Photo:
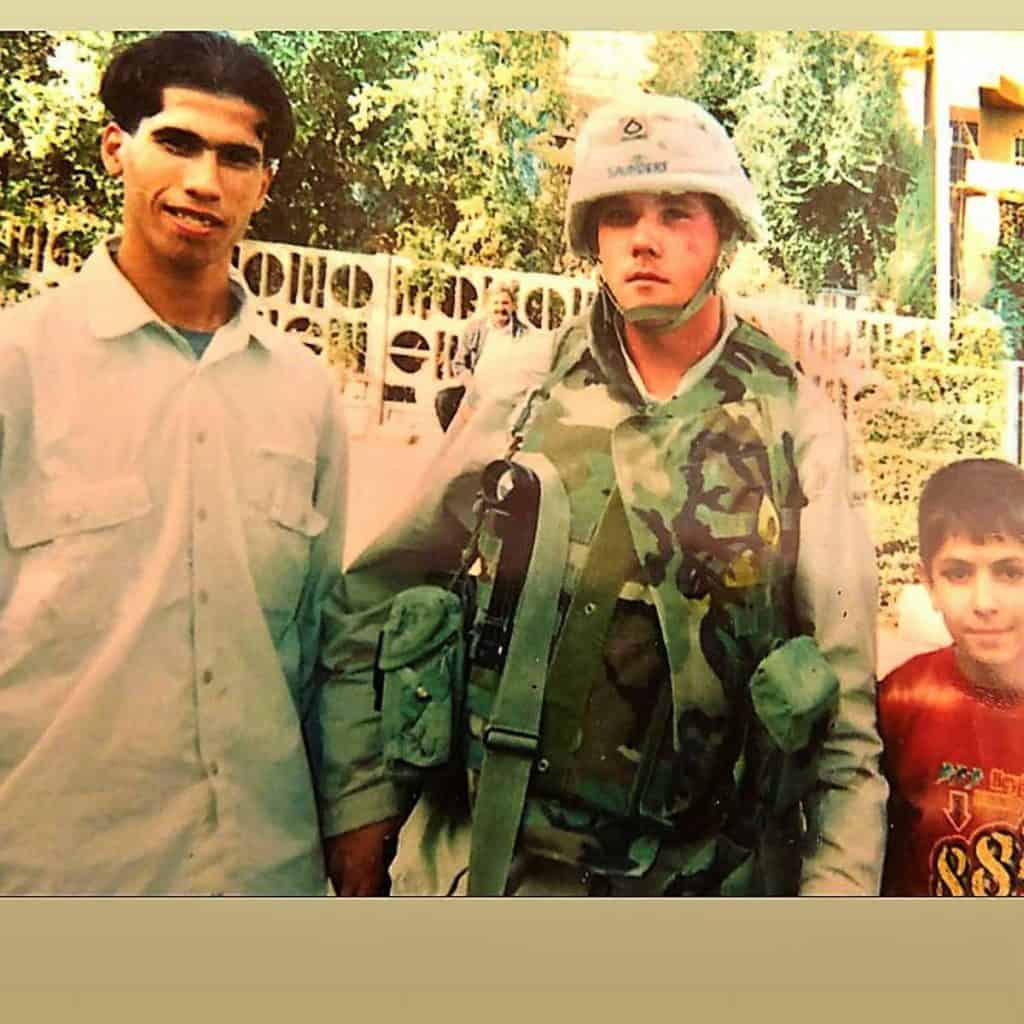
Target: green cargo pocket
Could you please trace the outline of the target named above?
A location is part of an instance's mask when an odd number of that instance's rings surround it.
[[[459,713],[464,685],[465,657],[462,603],[456,594],[436,586],[420,586],[401,592],[394,600],[380,641],[373,675],[380,697],[385,768],[393,775],[418,778],[423,771],[445,765],[451,757],[455,716]]]

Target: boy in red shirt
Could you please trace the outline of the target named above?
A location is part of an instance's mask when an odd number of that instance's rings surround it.
[[[1024,895],[1024,532],[1024,470],[997,459],[965,459],[942,468],[924,485],[918,519],[922,579],[954,642],[950,647],[915,657],[888,675],[879,688],[879,724],[885,747],[882,764],[891,786],[890,832],[881,893],[901,896]]]

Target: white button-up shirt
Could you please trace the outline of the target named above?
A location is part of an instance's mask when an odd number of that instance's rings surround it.
[[[296,341],[286,339],[256,314],[237,281],[232,286],[239,308],[198,360],[182,335],[157,317],[121,273],[102,244],[77,276],[55,292],[0,314],[0,891],[50,893],[324,893],[325,883],[311,770],[300,722],[312,701],[322,596],[337,578],[342,541],[345,440],[337,392],[324,368]]]

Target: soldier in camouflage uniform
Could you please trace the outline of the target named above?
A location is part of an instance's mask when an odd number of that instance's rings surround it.
[[[644,96],[603,106],[591,115],[579,137],[568,205],[567,232],[573,251],[598,260],[603,284],[592,309],[557,339],[550,378],[513,411],[518,396],[494,397],[447,445],[417,501],[352,566],[328,613],[338,619],[329,686],[351,686],[362,695],[362,715],[325,725],[326,787],[358,807],[380,799],[384,816],[420,797],[402,832],[393,872],[394,892],[464,892],[479,893],[625,895],[875,894],[883,852],[885,784],[879,774],[873,673],[875,588],[873,550],[852,487],[842,418],[771,339],[732,315],[714,285],[734,240],[761,237],[757,200],[727,133],[706,112],[685,100]],[[457,571],[469,536],[477,589],[467,690],[440,702],[422,658],[404,661],[414,692],[402,713],[418,757],[432,746],[430,716],[454,707],[457,735],[441,744],[458,771],[433,770],[413,787],[380,757],[383,740],[369,685],[378,635],[397,591]],[[512,421],[517,458],[552,471],[546,489],[564,492],[569,537],[558,565],[532,561],[516,610],[509,660],[521,628],[530,687],[544,686],[538,739],[513,735],[528,772],[524,799],[517,803],[496,764],[511,756],[495,739],[512,682],[482,649],[509,544],[508,516],[478,499],[481,469],[504,454]],[[490,836],[511,819],[516,838],[510,866],[479,868],[492,882],[473,884],[473,872],[491,857]],[[537,632],[529,601],[549,584],[553,636]],[[465,801],[453,787],[458,777],[469,778]]]

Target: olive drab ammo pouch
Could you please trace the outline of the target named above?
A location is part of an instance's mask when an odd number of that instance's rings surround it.
[[[437,586],[422,585],[403,591],[392,602],[388,619],[380,638],[374,668],[374,685],[382,720],[385,769],[395,777],[417,781],[425,771],[446,765],[451,757],[465,685],[465,619],[462,598],[456,593]]]
[[[817,759],[824,736],[838,706],[840,681],[811,636],[798,636],[779,646],[760,663],[751,680],[750,691],[754,713],[770,740],[771,748],[766,751],[763,772],[761,815],[765,818],[780,817],[799,805],[815,784]]]
[[[755,714],[781,753],[792,754],[808,748],[823,724],[828,722],[838,705],[839,680],[812,637],[801,635],[786,642],[775,649],[759,664],[751,680],[750,689]],[[790,802],[783,793],[779,800]]]
[[[766,895],[796,895],[802,859],[800,848],[802,803],[816,785],[818,760],[824,738],[838,706],[840,689],[838,678],[812,637],[801,635],[778,646],[759,664],[749,684],[753,713],[760,728],[753,730],[745,753],[756,776],[756,788],[747,825],[756,836],[757,856],[756,891]],[[727,894],[731,884],[727,878],[722,890]]]

